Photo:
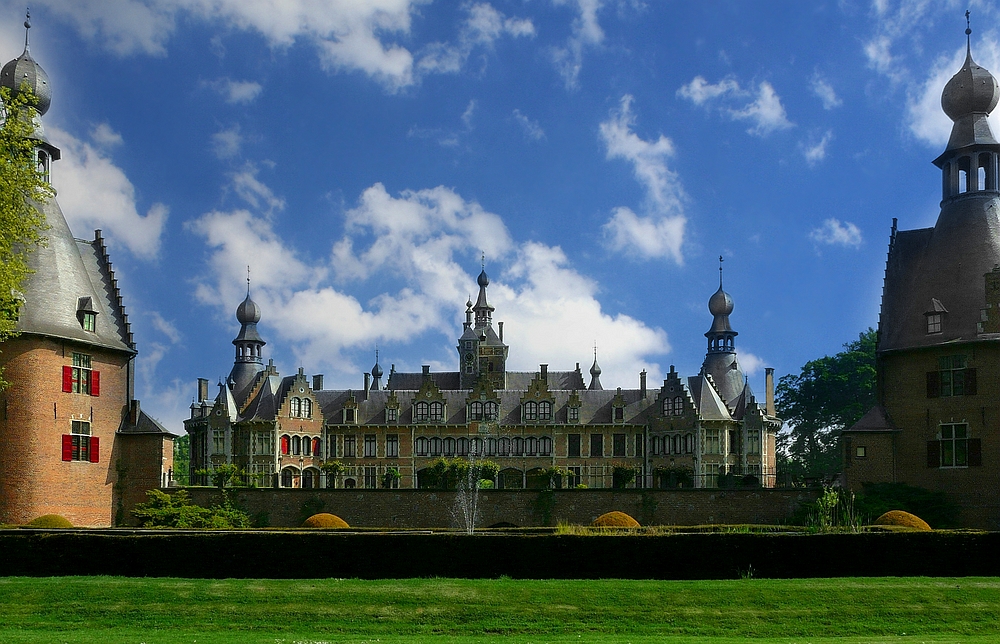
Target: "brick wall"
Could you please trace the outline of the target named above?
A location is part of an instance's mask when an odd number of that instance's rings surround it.
[[[626,512],[645,525],[774,524],[786,518],[800,505],[814,500],[819,494],[815,489],[793,489],[719,490],[486,490],[480,491],[478,528],[505,522],[519,527],[553,526],[559,523],[588,524],[601,514],[615,510]],[[268,525],[276,527],[296,527],[306,517],[317,512],[331,512],[355,527],[413,528],[460,527],[456,515],[456,496],[454,492],[422,490],[230,489],[237,502],[255,517],[266,515]],[[188,488],[195,503],[207,506],[220,500],[220,491],[210,488]]]
[[[83,345],[26,335],[5,342],[0,355],[10,387],[0,395],[0,523],[24,523],[41,515],[52,513],[63,515],[76,526],[106,526],[111,524],[114,470],[111,456],[116,434],[127,404],[128,356],[122,353],[101,350]],[[100,396],[62,392],[62,367],[71,365],[73,351],[91,355],[93,369],[100,372]],[[99,437],[99,463],[62,460],[62,436],[70,433],[73,419],[90,421],[92,435]]]

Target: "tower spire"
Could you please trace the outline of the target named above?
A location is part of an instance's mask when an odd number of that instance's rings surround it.
[[[966,9],[965,15],[967,22],[967,28],[965,32],[967,36],[967,54],[971,57],[971,29],[970,10]]]
[[[25,30],[25,46],[24,51],[27,52],[29,51],[29,41],[28,34],[31,27],[30,18],[30,9],[26,9],[26,19],[24,23]]]
[[[248,265],[247,268],[247,297],[250,297],[250,285],[251,281],[250,272],[250,265]]]
[[[724,259],[722,255],[720,255],[719,258],[719,264],[720,290],[723,286],[723,265]]]

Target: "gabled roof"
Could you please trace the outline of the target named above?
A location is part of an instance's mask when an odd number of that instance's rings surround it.
[[[872,409],[867,412],[861,419],[848,429],[842,430],[845,432],[857,432],[880,433],[900,431],[894,424],[888,416],[887,412],[883,406],[879,405],[875,405]]]
[[[719,394],[710,376],[704,374],[688,378],[689,389],[691,389],[700,419],[705,420],[717,420],[730,421],[734,420],[727,406]]]
[[[165,428],[159,422],[140,410],[138,420],[136,424],[132,426],[127,416],[122,422],[118,430],[119,433],[128,434],[156,434],[174,437],[177,436]]]

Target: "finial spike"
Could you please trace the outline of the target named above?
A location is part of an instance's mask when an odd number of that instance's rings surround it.
[[[483,251],[481,257],[481,264],[482,270],[485,270],[485,251]]]
[[[970,10],[966,9],[965,15],[967,22],[967,28],[965,32],[967,36],[967,53],[971,58],[971,29]]]
[[[722,255],[719,256],[719,260],[720,266],[719,265],[720,279],[720,289],[722,288],[723,284],[723,265],[724,259]]]
[[[250,295],[250,284],[251,280],[250,275],[250,267],[248,264],[247,269],[247,297],[251,296]]]
[[[26,30],[25,35],[25,51],[28,51],[29,46],[28,31],[31,27],[30,20],[30,8],[26,8],[26,19],[24,23],[24,26]]]

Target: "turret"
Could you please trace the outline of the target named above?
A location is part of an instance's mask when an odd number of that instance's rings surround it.
[[[709,298],[708,308],[713,317],[712,327],[705,334],[708,341],[707,353],[701,372],[712,376],[722,398],[731,408],[744,389],[744,377],[737,360],[735,344],[735,338],[738,334],[731,326],[729,317],[734,309],[733,299],[723,288],[722,256],[719,257],[720,288]]]
[[[250,281],[248,276],[247,283],[247,295],[244,301],[237,307],[236,316],[241,325],[240,332],[232,342],[235,347],[235,361],[228,382],[234,396],[238,401],[242,401],[257,376],[263,369],[261,349],[266,343],[260,336],[257,330],[257,324],[261,318],[261,308],[250,298]]]

